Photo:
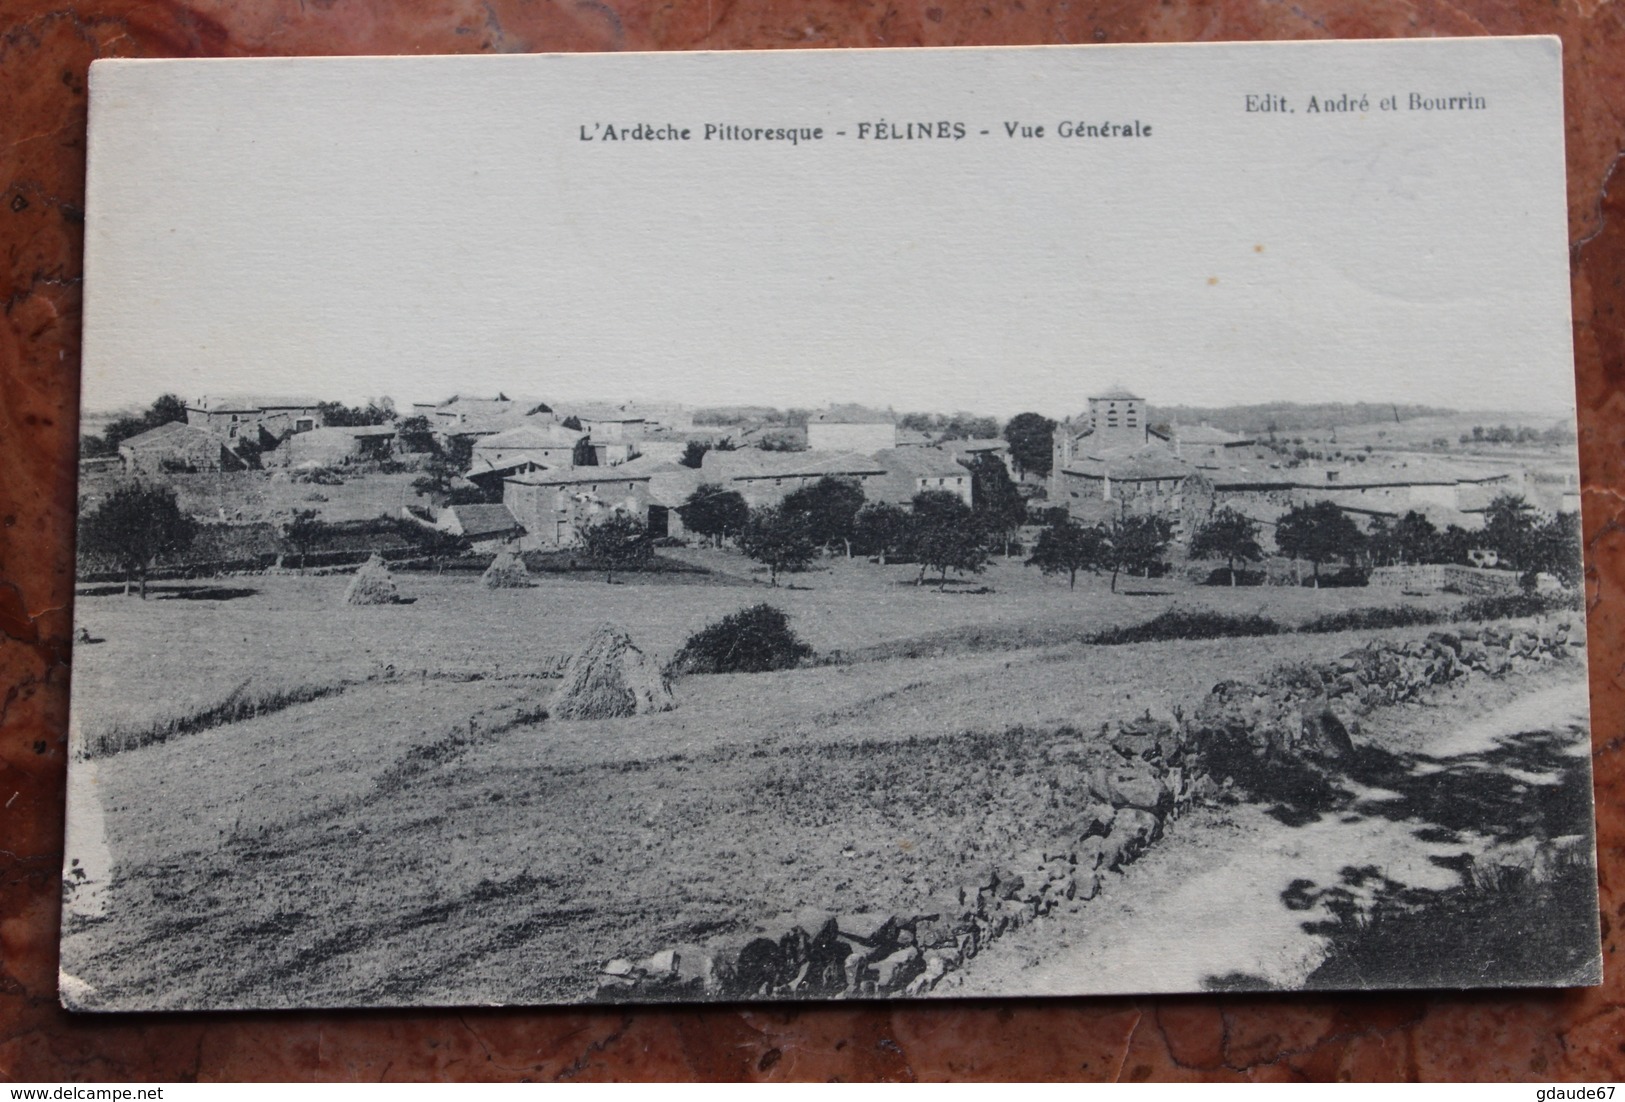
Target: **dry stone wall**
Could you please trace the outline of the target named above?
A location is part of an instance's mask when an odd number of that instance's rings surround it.
[[[1359,717],[1475,676],[1492,678],[1580,656],[1585,644],[1583,622],[1577,616],[1515,623],[1467,626],[1406,642],[1376,641],[1328,663],[1281,666],[1262,682],[1221,681],[1204,699],[1166,719],[1145,716],[1110,726],[1101,734],[1109,749],[1088,778],[1088,800],[1050,840],[1002,863],[969,867],[957,887],[935,897],[927,907],[902,915],[879,908],[845,915],[811,911],[790,921],[712,942],[669,947],[642,959],[616,958],[601,965],[596,997],[616,1001],[655,1001],[664,999],[865,998],[923,995],[952,980],[952,974],[1001,936],[1060,908],[1077,910],[1098,895],[1104,878],[1136,861],[1194,803],[1212,800],[1231,785],[1231,777],[1219,775],[1220,748],[1246,747],[1254,764],[1281,762],[1330,768],[1352,750]]]

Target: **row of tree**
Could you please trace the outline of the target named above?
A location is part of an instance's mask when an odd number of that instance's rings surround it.
[[[944,581],[947,569],[970,570],[984,550],[1004,549],[1007,554],[1018,528],[1027,521],[1027,506],[1000,459],[984,454],[970,464],[972,505],[949,491],[928,491],[914,496],[908,509],[885,502],[870,502],[859,484],[829,476],[792,492],[777,505],[751,509],[741,494],[712,483],[699,486],[678,510],[685,527],[717,544],[731,539],[746,553],[769,567],[775,585],[780,571],[802,567],[821,551],[874,556],[883,560],[907,559],[938,570]]]
[[[1338,561],[1350,567],[1437,563],[1467,564],[1471,548],[1495,550],[1500,565],[1520,571],[1525,585],[1533,585],[1538,574],[1548,573],[1570,588],[1580,585],[1582,569],[1578,516],[1570,514],[1541,519],[1522,497],[1502,494],[1488,506],[1484,531],[1472,534],[1453,524],[1442,531],[1414,510],[1391,523],[1379,517],[1364,531],[1336,504],[1325,500],[1292,508],[1276,522],[1275,541],[1281,555],[1311,563],[1313,586],[1320,587],[1320,566]],[[1127,517],[1106,525],[1084,527],[1058,508],[1050,511],[1048,523],[1027,563],[1050,573],[1066,573],[1072,586],[1079,571],[1111,572],[1114,591],[1119,571],[1150,570],[1165,559],[1172,533],[1167,522],[1155,517]],[[1191,558],[1225,560],[1231,585],[1236,584],[1238,566],[1264,559],[1259,523],[1231,508],[1222,508],[1193,533],[1189,547]]]

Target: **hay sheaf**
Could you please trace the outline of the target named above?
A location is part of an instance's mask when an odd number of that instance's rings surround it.
[[[561,683],[554,693],[548,706],[549,715],[559,719],[600,719],[668,711],[676,706],[668,683],[658,664],[639,649],[622,628],[607,624],[598,628],[582,649],[572,656],[564,668]]]
[[[380,556],[374,553],[358,570],[344,593],[344,604],[349,605],[377,605],[398,603],[399,595],[393,576]]]
[[[497,553],[491,564],[482,575],[481,580],[485,587],[495,589],[524,588],[532,586],[534,581],[529,569],[519,555],[511,551],[502,551]]]

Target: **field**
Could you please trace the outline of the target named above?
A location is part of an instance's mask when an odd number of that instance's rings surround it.
[[[1189,588],[1168,580],[1082,578],[1076,591],[1006,560],[947,592],[911,584],[915,569],[838,561],[770,589],[733,553],[686,552],[711,575],[542,578],[533,589],[490,592],[465,575],[401,574],[404,605],[344,608],[342,577],[252,576],[216,584],[219,600],[167,588],[145,602],[116,595],[81,597],[77,620],[99,641],[75,650],[74,725],[81,747],[111,732],[168,731],[162,741],[76,763],[71,856],[87,871],[65,926],[63,966],[76,1002],[98,1008],[568,1001],[588,998],[603,960],[737,934],[810,907],[845,914],[909,907],[957,884],[968,866],[1006,860],[1065,827],[1109,721],[1170,712],[1225,678],[1258,679],[1282,662],[1328,660],[1371,638],[1421,638],[1429,628],[1099,646],[1084,640],[1103,628],[1145,622],[1170,607],[1268,615],[1285,625],[1393,599],[1363,590]],[[545,675],[601,621],[618,622],[662,662],[703,625],[763,599],[778,605],[825,661],[799,670],[679,679],[673,713],[616,720],[567,722],[540,718],[554,683]],[[221,723],[184,723],[232,698],[271,702]],[[1461,600],[1443,595],[1416,602],[1445,612]]]

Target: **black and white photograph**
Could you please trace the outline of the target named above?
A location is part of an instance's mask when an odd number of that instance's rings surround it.
[[[1555,38],[1289,44],[99,62],[92,67],[70,765],[59,991],[77,1011],[757,1001],[1592,985],[1601,982],[1559,51]]]

